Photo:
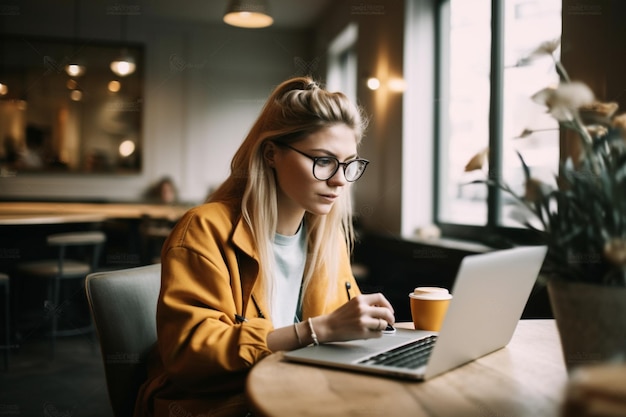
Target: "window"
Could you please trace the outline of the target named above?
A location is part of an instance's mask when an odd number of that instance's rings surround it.
[[[332,91],[342,91],[354,102],[356,102],[357,64],[357,60],[355,46],[358,34],[358,28],[356,24],[352,23],[345,28],[334,40],[331,44],[328,51],[328,73],[327,88]]]
[[[550,58],[530,61],[525,58],[543,42],[559,38],[561,33],[561,0],[440,0],[438,12],[438,47],[439,51],[437,93],[440,105],[437,110],[437,176],[435,211],[436,219],[446,234],[459,236],[488,227],[514,229],[530,218],[510,197],[496,188],[489,188],[483,184],[467,184],[476,179],[500,178],[519,191],[523,186],[523,170],[516,151],[520,151],[536,178],[553,184],[559,161],[559,135],[557,123],[547,115],[544,108],[532,102],[531,96],[543,88],[558,83],[558,78]],[[466,171],[466,165],[475,155],[478,162],[484,157],[482,168]],[[522,134],[527,128],[532,134]]]

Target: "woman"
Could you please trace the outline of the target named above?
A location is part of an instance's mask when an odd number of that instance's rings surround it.
[[[189,211],[177,224],[162,249],[162,286],[157,309],[158,354],[139,396],[135,416],[182,416],[245,415],[247,410],[243,394],[246,372],[259,360],[275,351],[294,349],[313,343],[380,337],[383,329],[394,322],[392,305],[380,294],[361,295],[350,269],[349,256],[353,241],[350,184],[360,178],[368,163],[356,154],[365,123],[359,111],[343,94],[326,92],[309,78],[294,78],[279,85],[271,95],[250,132],[232,160],[230,176],[210,197],[208,202]]]
[[[177,188],[172,178],[166,176],[161,178],[158,182],[151,186],[147,191],[145,197],[148,202],[160,204],[174,204],[178,202],[178,193]]]

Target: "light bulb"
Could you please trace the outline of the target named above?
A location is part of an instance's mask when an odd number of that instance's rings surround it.
[[[374,77],[370,77],[367,81],[367,87],[371,90],[377,90],[380,86],[380,81],[378,78]]]
[[[76,89],[77,90],[73,90],[70,92],[70,96],[71,100],[76,101],[81,101],[82,99],[82,93],[80,90]]]
[[[124,50],[121,55],[115,60],[111,62],[110,67],[113,72],[120,77],[124,77],[133,73],[136,69],[136,65],[134,59]]]
[[[108,91],[115,93],[119,92],[121,88],[121,84],[120,82],[116,80],[113,80],[108,83]]]
[[[78,77],[82,76],[85,72],[86,69],[85,66],[78,64],[68,64],[65,68],[66,71],[69,76],[74,77]]]
[[[133,141],[131,140],[125,140],[120,144],[119,148],[119,152],[122,157],[127,157],[131,155],[135,150],[135,145]]]

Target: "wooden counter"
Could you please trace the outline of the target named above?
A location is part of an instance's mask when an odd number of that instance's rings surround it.
[[[140,219],[144,217],[174,221],[180,218],[190,207],[185,205],[168,205],[124,203],[104,203],[100,204],[92,203],[38,202],[0,202],[0,225],[25,225],[94,222],[103,221],[109,219]]]

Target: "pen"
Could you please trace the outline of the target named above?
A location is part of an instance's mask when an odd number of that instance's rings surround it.
[[[253,302],[254,303],[257,310],[258,317],[261,318],[265,318],[265,317],[254,296],[255,295],[251,295],[251,298]]]
[[[351,300],[351,297],[350,292],[351,286],[350,282],[346,281],[345,284],[348,300]]]

